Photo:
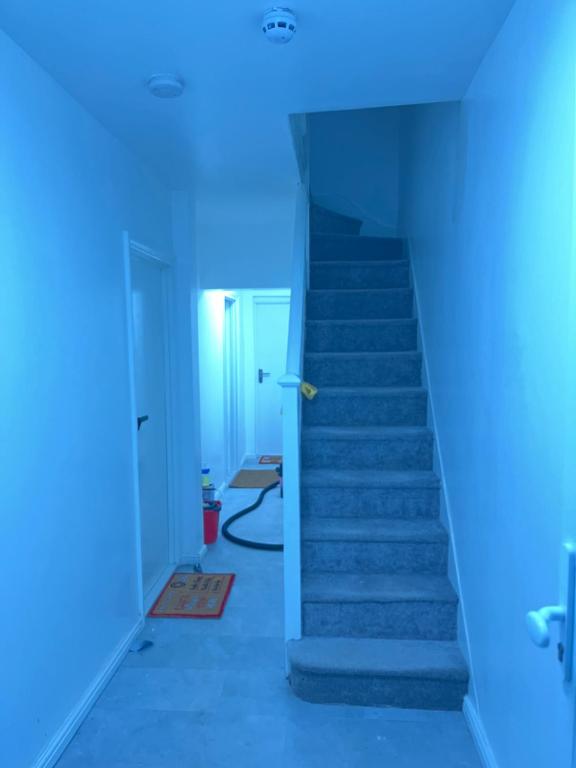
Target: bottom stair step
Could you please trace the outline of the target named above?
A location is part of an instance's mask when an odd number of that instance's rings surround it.
[[[306,637],[288,644],[288,654],[290,666],[290,683],[296,695],[305,700],[318,703],[343,703],[367,706],[446,710],[460,710],[468,687],[468,669],[457,642]]]

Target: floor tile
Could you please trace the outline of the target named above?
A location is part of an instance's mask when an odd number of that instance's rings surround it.
[[[211,546],[203,564],[205,571],[235,572],[237,577],[222,619],[214,620],[174,619],[147,619],[142,636],[153,641],[151,649],[129,654],[58,763],[58,768],[270,768],[441,768],[481,768],[462,714],[313,704],[295,698],[286,679],[283,633],[282,554],[241,548],[221,538]],[[239,522],[233,530],[239,535],[279,542],[282,530],[282,501],[274,490],[267,496],[261,509]],[[228,490],[224,496],[223,518],[254,502],[259,490]]]

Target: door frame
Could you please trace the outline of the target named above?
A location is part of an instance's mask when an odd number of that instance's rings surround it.
[[[258,391],[255,374],[256,368],[256,307],[259,305],[269,305],[286,304],[289,308],[291,297],[291,293],[290,289],[276,289],[273,291],[256,291],[252,294],[250,325],[251,323],[250,346],[250,351],[247,357],[249,362],[247,383],[248,381],[250,388],[248,395],[251,402],[249,427],[250,429],[250,443],[252,452],[255,458],[258,456],[257,435],[257,403]]]
[[[224,391],[223,395],[224,407],[224,424],[226,447],[225,467],[226,471],[226,482],[230,481],[239,468],[241,461],[239,454],[239,423],[240,405],[239,330],[239,304],[237,295],[225,293],[224,298],[223,351]],[[228,378],[228,372],[230,372],[230,382]],[[229,459],[232,466],[228,466]]]
[[[175,398],[174,387],[174,370],[173,347],[170,342],[172,282],[172,260],[165,255],[131,238],[128,232],[123,232],[123,251],[125,292],[127,357],[129,382],[129,409],[131,444],[132,483],[135,543],[135,561],[138,607],[141,618],[145,617],[171,575],[178,560],[175,511],[175,428],[173,415]],[[138,466],[138,444],[136,387],[134,357],[135,353],[132,289],[132,263],[136,258],[151,263],[159,269],[163,299],[164,337],[165,363],[164,368],[166,400],[166,450],[167,472],[167,506],[169,533],[169,562],[154,584],[147,595],[144,595],[139,471]]]

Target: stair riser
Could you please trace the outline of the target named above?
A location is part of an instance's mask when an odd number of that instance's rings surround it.
[[[304,467],[313,468],[416,470],[432,470],[433,453],[431,436],[421,435],[414,438],[391,437],[390,439],[368,440],[351,440],[312,439],[305,436],[302,441],[302,463]]]
[[[360,220],[344,216],[319,208],[312,206],[310,214],[310,228],[312,233],[318,233],[348,235],[359,235],[362,224]]]
[[[306,351],[311,352],[387,352],[416,350],[417,343],[416,324],[412,320],[399,323],[395,322],[384,325],[370,325],[324,324],[308,323],[306,331]]]
[[[421,360],[419,354],[385,358],[366,359],[327,357],[321,358],[307,357],[305,361],[305,378],[317,386],[419,386],[421,382]]]
[[[325,603],[304,601],[303,606],[303,618],[304,634],[310,636],[397,639],[438,640],[455,640],[457,627],[457,605],[452,603],[404,601],[385,603],[372,602],[360,603]]]
[[[405,258],[403,241],[398,239],[372,238],[367,237],[350,240],[346,238],[316,237],[312,234],[310,248],[310,258],[312,262],[333,261],[352,261],[356,260],[367,261],[401,260]]]
[[[446,573],[448,548],[446,542],[349,542],[327,541],[302,541],[302,569],[307,572],[342,573],[376,573],[399,574],[420,573],[442,575]]]
[[[439,514],[439,490],[435,488],[410,489],[396,488],[321,488],[303,487],[301,491],[301,499],[303,515],[313,517],[373,518],[402,519],[410,520],[417,519],[436,519]]]
[[[413,311],[413,293],[411,289],[389,291],[384,294],[376,292],[333,291],[308,294],[307,305],[307,318],[311,320],[336,319],[399,319],[412,317]]]
[[[323,426],[425,426],[427,417],[427,399],[425,393],[405,393],[394,395],[363,396],[359,395],[323,396],[322,389],[313,400],[303,402],[303,415],[305,424]]]
[[[290,677],[290,683],[296,695],[307,701],[317,703],[342,703],[364,706],[460,711],[467,691],[467,682],[444,680],[430,680],[396,677],[390,677],[327,675],[318,675],[293,667]]]
[[[319,263],[311,262],[310,267],[310,288],[315,289],[324,289],[409,288],[409,275],[407,262],[384,262],[372,265],[352,265]]]

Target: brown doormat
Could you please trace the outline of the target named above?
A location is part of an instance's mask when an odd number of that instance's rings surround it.
[[[218,574],[184,573],[176,572],[171,577],[149,613],[149,617],[182,618],[221,618],[235,578],[235,574]]]
[[[229,484],[229,488],[264,488],[274,483],[279,481],[279,475],[273,470],[240,470]]]
[[[282,455],[262,455],[259,459],[259,464],[267,465],[272,464],[278,465],[282,463]]]

